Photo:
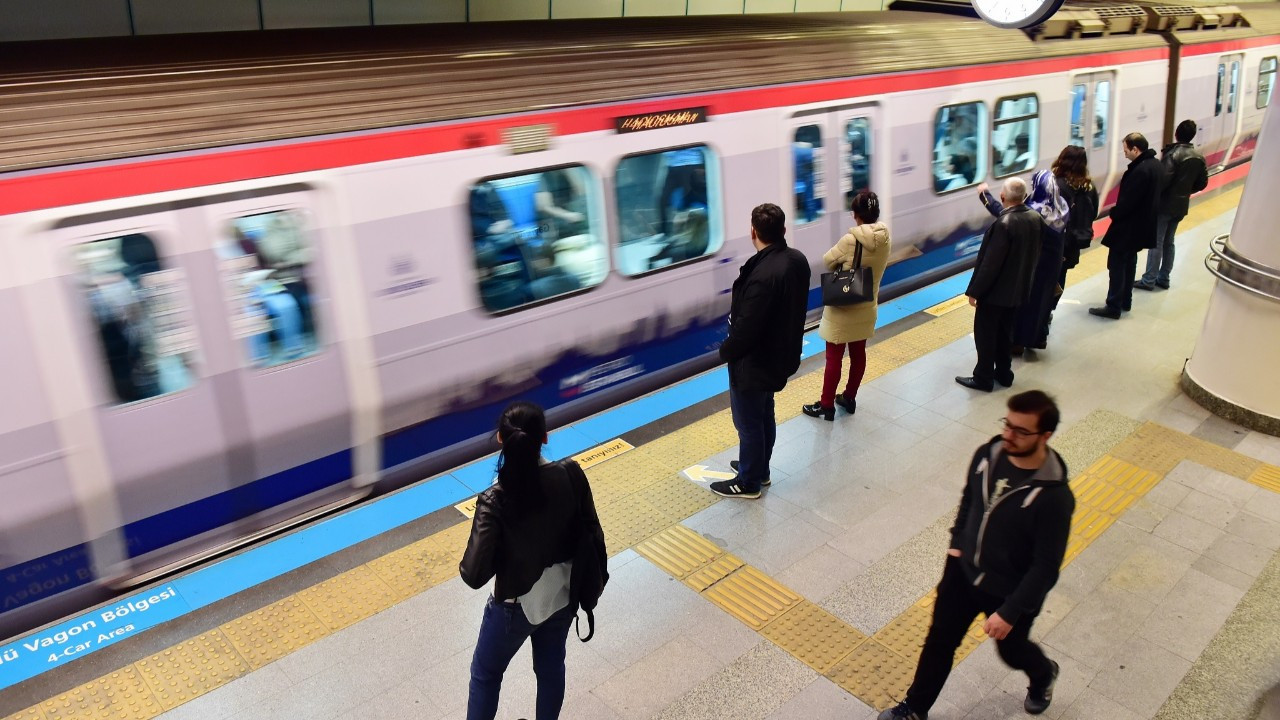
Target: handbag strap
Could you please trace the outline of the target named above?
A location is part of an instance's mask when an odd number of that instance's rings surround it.
[[[856,247],[855,251],[854,264],[851,269],[854,270],[860,269],[862,265],[862,252],[863,248],[862,243],[855,238],[854,240]]]

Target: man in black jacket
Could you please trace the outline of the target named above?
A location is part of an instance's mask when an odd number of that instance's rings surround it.
[[[1017,309],[1028,297],[1040,249],[1043,220],[1039,214],[1025,205],[1027,186],[1022,179],[1014,177],[1005,181],[1000,197],[1003,210],[985,233],[966,294],[971,305],[975,307],[974,332],[977,362],[971,377],[956,376],[956,382],[971,389],[992,392],[995,381],[1010,387],[1013,382],[1010,349],[1013,324]],[[979,186],[979,197],[985,201],[986,183]]]
[[[913,681],[903,702],[879,715],[879,720],[925,720],[950,672],[955,652],[978,613],[987,615],[982,629],[997,642],[998,655],[1011,667],[1027,672],[1030,682],[1023,709],[1034,715],[1047,710],[1059,669],[1028,636],[1050,588],[1056,583],[1065,553],[1075,501],[1068,483],[1066,463],[1047,443],[1057,425],[1060,413],[1052,398],[1037,389],[1010,397],[1001,435],[979,448],[974,454],[960,503],[928,631]]]
[[[1138,251],[1156,247],[1157,219],[1164,180],[1163,169],[1145,137],[1139,133],[1130,133],[1123,140],[1124,156],[1131,161],[1122,178],[1116,203],[1110,212],[1111,224],[1102,242],[1109,250],[1107,262],[1109,283],[1105,306],[1089,309],[1090,314],[1111,319],[1120,319],[1122,311],[1130,311],[1132,303],[1132,291],[1135,279]]]
[[[1145,272],[1140,281],[1134,283],[1134,288],[1150,291],[1157,288],[1168,289],[1170,285],[1170,274],[1174,261],[1174,241],[1177,225],[1187,215],[1190,195],[1207,187],[1207,168],[1204,158],[1191,143],[1197,131],[1196,123],[1190,119],[1180,122],[1175,131],[1176,143],[1168,146],[1162,151],[1162,163],[1165,176],[1165,183],[1157,223],[1156,246],[1148,251]]]
[[[740,442],[737,479],[711,483],[711,491],[726,497],[759,498],[762,485],[769,484],[769,463],[775,439],[774,394],[784,388],[788,378],[799,368],[811,273],[808,261],[800,251],[788,247],[785,238],[785,215],[778,206],[766,203],[754,208],[751,219],[751,240],[757,251],[741,268],[739,278],[733,283],[729,333],[719,350],[720,357],[728,363],[731,411]]]

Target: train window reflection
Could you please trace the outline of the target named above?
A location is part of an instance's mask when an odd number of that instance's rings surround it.
[[[1223,107],[1223,98],[1225,86],[1226,68],[1225,64],[1219,64],[1217,74],[1217,90],[1215,104],[1215,117],[1221,115]]]
[[[617,265],[622,274],[632,276],[715,253],[723,243],[723,230],[720,224],[719,186],[712,152],[704,145],[625,157],[619,164],[616,176],[620,234],[620,241],[617,251]]]
[[[935,192],[942,193],[974,185],[986,175],[986,153],[978,150],[986,145],[986,106],[978,102],[941,107],[935,115],[935,143],[933,165]]]
[[[795,214],[797,225],[812,222],[820,218],[824,212],[825,182],[822,150],[823,144],[821,127],[817,125],[806,125],[796,129],[792,146],[795,172]]]
[[[851,210],[853,197],[859,192],[870,187],[871,180],[872,132],[869,119],[862,117],[852,119],[846,124],[844,141],[847,147],[848,169],[850,181],[845,194],[845,210]]]
[[[513,176],[487,179],[470,187],[470,216],[481,300],[487,310],[498,312],[595,286],[604,281],[608,268],[606,248],[591,216],[593,181],[589,171],[581,166],[568,166]]]
[[[1231,65],[1231,70],[1229,91],[1228,112],[1233,114],[1236,109],[1236,105],[1238,85],[1240,70],[1240,63],[1234,60]]]
[[[1274,83],[1275,77],[1277,70],[1277,58],[1273,57],[1267,57],[1262,60],[1260,64],[1256,105],[1256,109],[1262,109],[1268,106]]]
[[[1085,105],[1087,94],[1087,87],[1084,83],[1072,86],[1071,97],[1071,112],[1069,144],[1084,147],[1086,130],[1085,121]]]
[[[124,404],[182,390],[193,384],[192,364],[195,348],[194,332],[179,293],[185,284],[179,271],[167,268],[152,238],[145,234],[136,233],[84,243],[76,248],[81,283],[90,307],[115,399]]]
[[[1101,81],[1096,83],[1094,90],[1094,129],[1092,143],[1094,149],[1106,147],[1107,139],[1109,111],[1110,81]]]
[[[225,239],[218,249],[225,289],[233,307],[232,328],[234,336],[245,341],[248,357],[255,368],[269,368],[315,354],[318,349],[313,298],[308,279],[311,251],[301,214],[294,210],[281,210],[238,217],[230,221]]]
[[[1034,95],[998,99],[992,135],[994,174],[997,178],[1029,170],[1036,165],[1039,141],[1038,98]]]

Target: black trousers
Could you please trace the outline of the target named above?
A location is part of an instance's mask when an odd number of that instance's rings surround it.
[[[1012,375],[1010,350],[1013,327],[1018,308],[995,306],[979,300],[974,317],[974,332],[977,360],[972,376],[982,383],[990,385],[998,378],[1007,379]]]
[[[905,700],[913,711],[926,714],[936,701],[952,668],[955,654],[970,625],[980,613],[989,616],[999,608],[1004,600],[974,587],[965,575],[959,559],[948,556],[941,581],[938,586],[932,621],[919,660],[914,678]],[[1052,680],[1052,666],[1038,645],[1028,639],[1034,615],[1021,617],[1005,639],[996,641],[998,653],[1004,662],[1014,668],[1026,672],[1033,687],[1044,688]]]
[[[1109,249],[1107,264],[1109,275],[1109,282],[1106,303],[1108,308],[1118,311],[1130,311],[1132,303],[1132,295],[1137,266],[1137,252],[1128,252]]]

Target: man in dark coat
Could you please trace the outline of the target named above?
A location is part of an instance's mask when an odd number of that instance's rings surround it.
[[[971,389],[992,392],[995,381],[1010,387],[1013,382],[1010,349],[1013,324],[1018,306],[1027,300],[1040,250],[1043,221],[1039,214],[1025,205],[1028,190],[1025,181],[1015,177],[1005,180],[1000,196],[1003,209],[985,233],[966,294],[971,305],[975,307],[974,332],[977,360],[972,377],[956,376],[956,382]],[[987,191],[985,183],[979,186],[980,200]]]
[[[720,357],[728,363],[731,411],[740,442],[736,479],[711,483],[711,491],[726,497],[759,498],[762,485],[769,484],[769,463],[776,434],[774,394],[784,388],[788,378],[799,368],[811,273],[809,264],[802,252],[788,247],[785,238],[785,215],[778,206],[766,203],[754,208],[751,219],[751,240],[757,251],[741,268],[739,278],[733,283],[729,333],[719,350]]]
[[[1111,224],[1102,242],[1109,250],[1107,265],[1109,273],[1109,285],[1105,306],[1089,309],[1091,315],[1119,320],[1122,312],[1131,310],[1138,251],[1156,247],[1157,221],[1164,179],[1163,169],[1144,136],[1139,133],[1130,133],[1123,140],[1124,156],[1131,161],[1121,180],[1117,201],[1110,214]]]
[[[933,610],[932,619],[911,684],[902,703],[881,713],[877,720],[926,720],[952,668],[955,654],[976,616],[985,614],[982,630],[996,641],[998,654],[1006,664],[1027,674],[1030,682],[1023,709],[1030,714],[1042,714],[1050,705],[1059,668],[1028,635],[1050,589],[1056,584],[1068,542],[1075,501],[1064,460],[1047,443],[1061,416],[1053,399],[1037,389],[1010,397],[1001,435],[978,448],[971,460]]]
[[[1177,225],[1187,215],[1190,195],[1207,187],[1207,169],[1205,160],[1191,143],[1197,131],[1195,121],[1185,119],[1175,129],[1176,142],[1164,148],[1162,158],[1165,181],[1157,223],[1157,236],[1155,248],[1148,250],[1145,273],[1133,287],[1143,290],[1168,289],[1170,285],[1170,274],[1174,261],[1174,241]]]

